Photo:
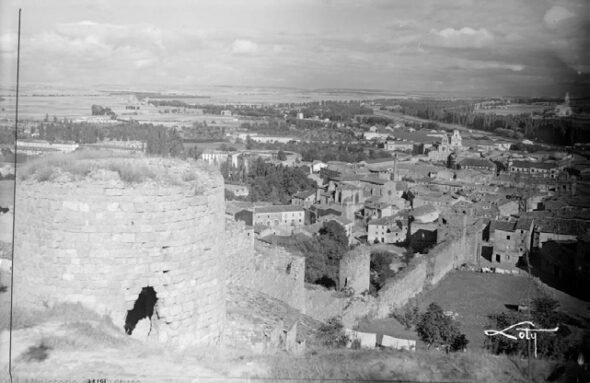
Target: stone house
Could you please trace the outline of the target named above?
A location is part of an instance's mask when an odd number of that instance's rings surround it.
[[[335,222],[343,228],[350,243],[351,243],[353,238],[352,233],[354,224],[353,221],[341,216],[330,214],[319,218],[317,221],[323,223],[331,221]]]
[[[533,234],[532,245],[533,248],[542,248],[545,242],[550,240],[557,241],[566,241],[570,240],[575,241],[580,235],[584,235],[590,227],[590,222],[573,219],[563,218],[548,217],[546,218],[536,220]]]
[[[253,226],[260,225],[264,225],[268,227],[291,226],[291,227],[304,225],[305,211],[302,207],[290,205],[272,205],[243,210],[235,214],[236,220],[242,220],[248,225]]]
[[[518,215],[519,211],[519,205],[520,207],[519,201],[515,199],[511,200],[504,199],[499,201],[498,201],[497,205],[499,216],[504,217],[509,217],[513,215]]]
[[[490,239],[493,245],[493,250],[491,262],[503,267],[515,267],[519,260],[526,252],[530,250],[531,236],[533,229],[533,219],[523,219],[516,221],[492,221],[490,225]]]
[[[311,191],[307,191],[299,192],[293,195],[291,202],[292,205],[301,207],[308,208],[315,203],[316,199],[316,192],[317,191],[313,190]]]
[[[484,158],[466,158],[458,162],[461,169],[465,169],[480,170],[492,172],[495,172],[497,166],[493,162],[488,159]]]
[[[393,216],[389,217],[385,217],[369,221],[368,226],[368,232],[367,239],[369,243],[386,243],[391,244],[404,242],[406,239],[407,223],[406,219],[400,216]]]
[[[363,215],[364,219],[375,219],[392,216],[397,211],[392,204],[389,204],[382,202],[375,201],[371,199],[366,201],[365,200]]]

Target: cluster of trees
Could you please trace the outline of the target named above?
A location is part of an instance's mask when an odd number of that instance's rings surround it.
[[[281,165],[276,165],[265,161],[261,158],[258,158],[251,162],[247,174],[245,165],[241,164],[237,167],[233,167],[229,161],[223,164],[220,169],[225,180],[234,183],[243,183],[249,186],[249,194],[248,199],[253,202],[260,201],[265,201],[277,204],[288,204],[295,193],[303,191],[315,190],[316,185],[314,181],[308,178],[306,172],[299,168],[288,167]]]
[[[483,113],[475,110],[472,102],[467,100],[395,100],[401,113],[431,120],[447,123],[457,124],[477,130],[491,131],[499,135],[515,139],[527,138],[536,139],[555,144],[570,145],[576,142],[584,142],[590,140],[590,136],[584,128],[582,124],[578,124],[569,119],[555,118],[546,116],[542,118],[533,118],[530,113],[526,113],[515,115],[497,115],[493,113]]]
[[[185,142],[204,142],[221,141],[225,139],[226,130],[225,127],[211,126],[204,122],[195,122],[191,127],[183,130],[183,138]]]
[[[107,115],[111,117],[111,119],[116,119],[117,117],[115,113],[108,107],[103,107],[99,105],[93,104],[91,107],[91,114],[94,116]]]
[[[547,333],[537,337],[537,351],[539,356],[543,358],[575,358],[584,346],[584,338],[568,336],[573,332],[566,323],[573,323],[572,319],[557,311],[559,303],[551,297],[542,296],[532,300],[530,315],[526,312],[514,311],[503,312],[489,315],[490,328],[504,329],[516,323],[528,320],[532,321],[538,328],[554,328],[559,326],[558,333]],[[484,347],[496,354],[505,354],[526,356],[528,352],[526,342],[516,342],[501,336],[486,337]],[[590,335],[587,331],[586,336]]]
[[[183,141],[178,131],[160,125],[146,124],[141,124],[133,121],[127,122],[123,122],[113,125],[103,126],[87,123],[75,123],[68,119],[58,120],[55,118],[51,121],[44,121],[32,128],[32,133],[38,133],[40,139],[51,141],[72,141],[82,144],[91,144],[100,142],[106,139],[123,141],[134,140],[142,141],[146,143],[146,153],[154,155],[180,157],[186,157],[183,145]]]
[[[328,123],[317,120],[303,120],[292,118],[287,118],[287,120],[279,119],[269,119],[264,121],[248,122],[241,123],[241,128],[251,132],[273,135],[286,135],[299,137],[306,141],[320,141],[324,142],[341,141],[351,141],[355,139],[354,134],[348,129],[344,127],[338,127],[336,123]]]
[[[273,143],[257,143],[253,142],[249,147],[255,149],[278,150],[297,152],[302,155],[302,160],[308,162],[318,160],[326,162],[331,161],[340,161],[352,163],[373,159],[388,158],[392,158],[392,154],[384,150],[377,148],[369,148],[365,145],[347,142],[332,143],[310,142]]]
[[[305,282],[319,284],[329,288],[337,288],[338,282],[339,262],[343,255],[349,250],[348,239],[344,230],[339,224],[333,221],[327,221],[320,230],[317,236],[311,238],[304,235],[296,235],[278,244],[296,253],[299,253],[306,258],[305,267]]]
[[[329,119],[332,121],[343,122],[352,120],[355,115],[364,114],[371,114],[373,113],[372,109],[361,104],[361,102],[355,101],[319,101],[299,105],[299,111],[303,113],[306,117],[313,116],[317,116],[321,119]],[[290,116],[296,116],[297,111],[294,110],[289,113]]]

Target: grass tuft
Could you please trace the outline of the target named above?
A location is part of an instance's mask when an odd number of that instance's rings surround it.
[[[116,173],[120,180],[128,184],[142,183],[148,180],[161,181],[168,184],[181,185],[183,178],[162,171],[156,172],[140,159],[129,155],[123,155],[116,153],[101,151],[85,150],[68,154],[49,155],[26,163],[19,171],[19,179],[24,180],[33,179],[39,182],[53,181],[63,174],[74,180],[81,180],[102,169]]]

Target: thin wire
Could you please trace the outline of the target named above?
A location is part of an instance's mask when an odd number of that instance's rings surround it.
[[[16,213],[15,209],[16,205],[16,191],[17,169],[17,149],[18,129],[19,87],[20,65],[20,52],[21,30],[21,13],[22,9],[19,8],[18,25],[17,65],[16,90],[15,128],[14,159],[14,172],[13,195],[13,211],[12,244],[11,281],[10,304],[9,344],[8,367],[10,382],[12,383],[13,379],[12,372],[12,342],[13,338],[12,336],[13,324],[14,280],[14,262],[15,258],[14,254],[15,238],[15,229]]]

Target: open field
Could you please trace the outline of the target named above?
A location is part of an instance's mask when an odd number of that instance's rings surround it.
[[[249,87],[206,86],[195,89],[176,91],[169,90],[163,93],[154,92],[149,98],[185,101],[192,104],[212,104],[216,105],[233,104],[266,104],[289,103],[303,103],[321,100],[366,100],[385,97],[394,98],[405,97],[405,95],[388,91],[370,90],[336,89],[313,89]],[[42,120],[45,115],[72,118],[89,117],[91,110],[91,105],[96,104],[111,108],[115,113],[120,114],[126,112],[125,107],[131,96],[143,92],[131,90],[109,91],[111,90],[65,88],[61,89],[28,86],[21,89],[19,100],[19,114],[22,119]],[[15,101],[13,89],[0,89],[0,110],[0,118],[6,118],[11,119],[14,115]],[[181,119],[186,118],[197,121],[205,120],[201,116],[190,114],[182,115],[149,113],[155,120],[162,119]],[[205,116],[207,121],[214,119],[220,122],[221,116]],[[137,120],[150,120],[147,116],[133,116]]]
[[[456,319],[461,323],[461,329],[470,341],[470,349],[478,349],[483,347],[485,336],[483,332],[488,327],[488,314],[497,313],[507,311],[506,304],[514,305],[525,301],[530,293],[531,299],[537,295],[537,289],[533,281],[529,277],[487,273],[477,273],[466,271],[457,271],[449,274],[433,289],[422,294],[419,298],[419,308],[423,312],[431,302],[439,304],[446,311],[452,311],[459,314]]]
[[[446,311],[452,311],[458,314],[457,319],[461,326],[461,331],[465,333],[470,342],[468,346],[469,350],[480,350],[483,346],[485,336],[483,332],[487,328],[488,320],[487,315],[507,310],[505,304],[517,304],[526,299],[529,292],[533,298],[537,292],[534,282],[526,277],[497,274],[487,274],[457,271],[449,274],[434,288],[421,294],[417,298],[419,308],[421,312],[425,311],[428,305],[433,302],[437,303]],[[413,335],[412,339],[417,339],[415,332],[406,330],[393,318],[370,321],[362,324],[360,331],[381,333],[398,337],[406,335]],[[426,346],[418,341],[417,348],[420,349]]]
[[[503,116],[510,115],[530,114],[536,112],[540,113],[547,109],[551,109],[555,106],[541,105],[519,104],[511,104],[500,108],[482,109],[476,110],[476,112],[486,114],[494,114]]]

